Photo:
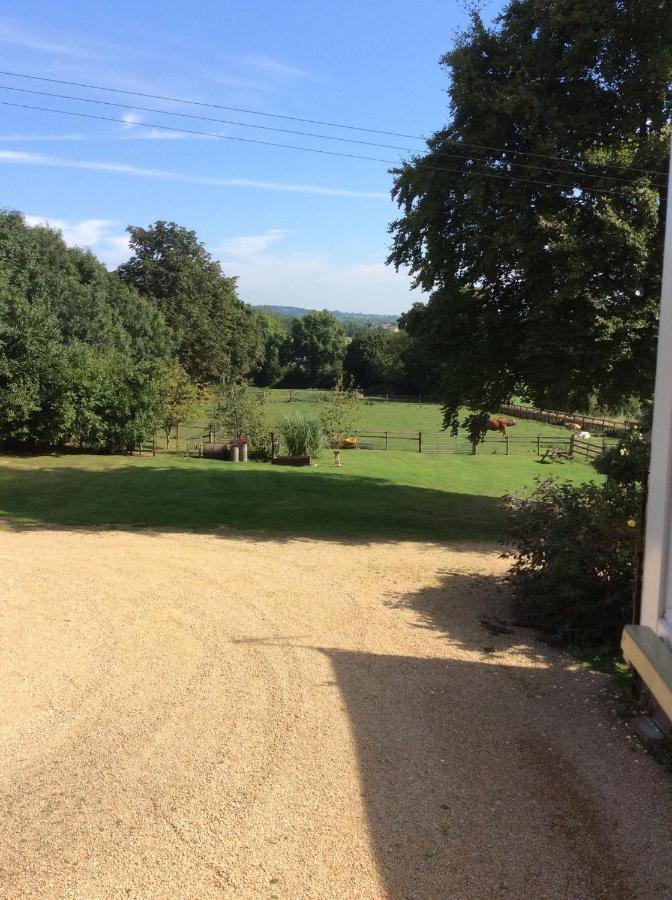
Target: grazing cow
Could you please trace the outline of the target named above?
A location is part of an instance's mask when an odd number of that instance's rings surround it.
[[[514,426],[516,423],[515,419],[504,416],[491,416],[486,423],[486,430],[491,431],[498,431],[506,437],[506,428]]]
[[[581,431],[582,427],[579,423],[570,421],[564,421],[564,427],[570,430],[577,431]]]

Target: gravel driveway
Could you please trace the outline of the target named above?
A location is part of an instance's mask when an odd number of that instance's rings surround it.
[[[506,593],[499,581],[504,565],[493,548],[384,543],[364,544],[172,533],[35,529],[0,532],[1,599],[0,702],[0,895],[4,898],[410,898],[669,898],[672,894],[672,779],[648,757],[630,746],[625,727],[610,709],[607,681],[533,642],[527,632],[496,627],[506,616]]]

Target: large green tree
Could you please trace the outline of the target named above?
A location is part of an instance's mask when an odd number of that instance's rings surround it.
[[[330,312],[325,311],[312,311],[294,321],[291,336],[291,350],[296,373],[303,384],[312,387],[332,387],[342,373],[342,365],[346,347],[346,340],[344,331],[337,319]]]
[[[117,269],[122,280],[155,303],[175,335],[177,354],[180,363],[193,379],[203,382],[219,377],[238,377],[248,375],[262,356],[262,338],[255,314],[238,298],[235,278],[225,276],[218,262],[213,259],[195,233],[172,222],[158,221],[147,228],[129,226],[132,258]]]
[[[253,374],[254,383],[259,386],[266,387],[271,387],[279,383],[285,374],[287,357],[291,349],[288,332],[281,320],[274,315],[262,311],[257,313],[257,323],[262,336],[263,348],[262,358],[258,362]]]
[[[415,304],[402,321],[424,358],[433,362],[437,387],[443,397],[446,424],[457,428],[459,406],[466,405],[476,412],[467,422],[475,436],[481,434],[486,415],[517,392],[541,404],[580,409],[594,393],[600,403],[613,407],[629,396],[649,397],[652,391],[660,282],[672,80],[672,4],[658,0],[513,0],[490,28],[477,16],[442,62],[450,74],[450,122],[427,142],[427,151],[397,170],[394,191],[402,215],[391,226],[393,240],[390,263],[411,268],[416,284],[431,294],[427,305]]]
[[[170,336],[162,317],[155,307],[121,282],[90,254],[67,247],[59,233],[46,227],[28,227],[18,212],[0,212],[0,443],[28,447],[52,447],[74,440],[92,448],[122,450],[133,446],[150,432],[159,406],[161,371],[171,350]]]

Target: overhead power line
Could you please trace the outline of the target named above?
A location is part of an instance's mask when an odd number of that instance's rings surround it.
[[[62,85],[66,85],[88,89],[169,102],[272,118],[326,127],[338,128],[358,132],[411,139],[425,142],[428,139],[424,136],[322,120],[317,120],[245,108],[224,105],[186,98],[180,98],[164,95],[140,92],[83,82],[72,81],[11,71],[0,71],[0,75]],[[611,163],[599,164],[592,164],[583,159],[536,153],[529,151],[475,144],[455,140],[445,139],[447,143],[451,143],[457,147],[499,153],[513,154],[568,163],[584,165],[599,165],[603,168],[615,168],[621,171],[629,171],[647,174],[667,176],[666,172]]]
[[[97,105],[183,118],[245,128],[274,132],[318,139],[414,153],[418,152],[417,148],[369,141],[360,139],[337,136],[237,121],[196,114],[123,103],[115,101],[83,97],[0,84],[0,90],[3,90]],[[547,172],[564,175],[604,179],[627,184],[633,183],[633,179],[591,172],[578,172],[554,168],[540,163],[533,164],[510,161],[507,164],[535,171],[542,169]],[[434,155],[456,160],[491,162],[488,158],[443,151],[431,151]],[[666,187],[657,182],[656,187]]]
[[[343,158],[371,161],[399,167],[401,161],[324,149],[261,140],[179,127],[146,122],[136,122],[133,126],[208,137],[223,140],[285,149]],[[449,173],[464,177],[470,175],[555,188],[567,191],[575,190],[595,194],[606,194],[628,198],[632,196],[621,191],[588,187],[578,184],[559,184],[553,181],[545,181],[523,178],[502,173],[486,172],[475,170],[468,171],[429,165],[420,161],[416,165],[430,171]],[[126,125],[130,124],[122,119],[87,113],[16,103],[0,100],[0,105],[16,108]]]

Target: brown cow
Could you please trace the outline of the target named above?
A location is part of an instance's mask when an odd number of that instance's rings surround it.
[[[567,420],[563,422],[565,428],[575,431],[581,431],[582,427],[579,423]]]
[[[491,431],[498,431],[506,437],[506,428],[514,426],[516,423],[515,419],[504,416],[491,416],[486,423],[486,430]]]

